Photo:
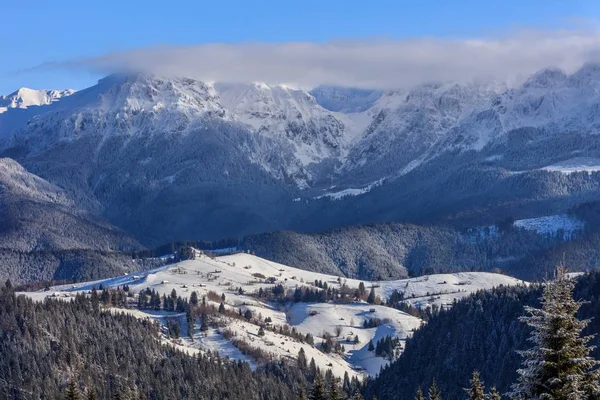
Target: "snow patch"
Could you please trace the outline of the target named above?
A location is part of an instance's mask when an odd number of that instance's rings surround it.
[[[318,196],[314,197],[314,199],[319,199],[327,197],[333,200],[339,200],[345,197],[350,196],[356,196],[364,194],[370,192],[374,188],[382,185],[385,179],[386,178],[384,178],[372,183],[365,187],[361,188],[350,188],[346,189],[336,192],[328,193]]]
[[[549,171],[553,171],[560,172],[564,174],[570,174],[576,172],[586,172],[590,173],[600,171],[600,159],[587,157],[577,157],[554,164],[541,168],[541,170]]]
[[[534,231],[540,234],[545,234],[555,236],[557,236],[561,231],[565,240],[570,240],[575,235],[583,230],[585,226],[585,223],[571,216],[563,214],[564,215],[555,215],[526,219],[518,220],[514,222],[514,226],[523,229]]]

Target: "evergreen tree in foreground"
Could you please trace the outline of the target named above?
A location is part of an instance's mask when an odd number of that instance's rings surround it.
[[[299,390],[297,398],[299,400],[308,400],[307,396],[306,398],[306,393],[304,389],[304,388],[301,387]]]
[[[485,400],[485,392],[483,382],[481,382],[478,371],[474,371],[472,376],[471,383],[471,388],[466,389],[469,395],[469,400]]]
[[[81,399],[81,395],[74,379],[71,379],[68,386],[66,398],[68,400],[79,400]]]
[[[327,400],[327,395],[323,378],[318,372],[311,392],[310,395],[310,400]]]
[[[354,395],[353,394],[352,400],[363,400],[363,397],[360,392],[357,391]]]
[[[434,378],[428,392],[429,400],[441,400],[441,393],[438,387],[437,386],[435,379]]]
[[[98,400],[98,398],[94,390],[88,390],[87,396],[87,400]]]
[[[496,387],[492,387],[491,391],[490,392],[487,397],[490,400],[501,400],[501,396]]]
[[[424,400],[424,396],[421,387],[419,386],[416,393],[415,400]]]
[[[337,378],[332,377],[331,382],[330,380],[329,400],[343,400],[344,398],[339,387],[337,380]]]
[[[557,279],[545,286],[541,300],[541,309],[525,307],[529,315],[520,318],[533,329],[530,339],[534,347],[520,353],[524,358],[522,369],[518,370],[519,377],[517,383],[513,385],[510,397],[515,400],[547,399],[552,400],[588,400],[600,398],[598,361],[588,356],[592,348],[587,345],[592,337],[582,337],[581,333],[590,320],[581,321],[575,316],[582,303],[573,300],[574,281],[566,275],[564,267],[557,268]]]

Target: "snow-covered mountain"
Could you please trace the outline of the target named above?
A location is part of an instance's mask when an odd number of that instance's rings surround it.
[[[353,145],[348,158],[344,162],[341,170],[348,174],[356,177],[365,174],[365,180],[360,183],[367,184],[382,177],[381,169],[392,170],[390,176],[400,172],[407,166],[416,161],[436,143],[443,138],[458,124],[476,109],[484,104],[495,94],[503,89],[503,85],[496,83],[473,83],[469,84],[439,84],[423,85],[410,90],[393,90],[385,92],[370,108],[363,112],[369,116],[369,124]]]
[[[312,230],[354,223],[436,217],[447,214],[451,208],[468,206],[464,199],[475,196],[477,205],[509,200],[507,192],[518,198],[550,199],[554,196],[590,196],[600,187],[593,173],[586,184],[573,183],[579,176],[571,174],[557,178],[548,167],[578,157],[599,158],[598,145],[600,66],[589,64],[570,75],[551,69],[540,71],[518,87],[509,88],[502,82],[428,84],[405,90],[375,91],[320,87],[310,92],[280,85],[207,83],[185,78],[168,78],[145,74],[111,75],[92,87],[31,108],[8,108],[0,116],[0,154],[16,158],[27,170],[67,190],[85,208],[137,232],[160,232],[147,227],[147,212],[162,213],[164,234],[157,241],[210,234],[217,237],[286,228]],[[472,177],[482,176],[478,187],[471,187]],[[210,216],[201,223],[195,220],[200,213]],[[547,210],[559,213],[566,209]]]
[[[305,166],[327,159],[338,158],[344,151],[348,144],[349,128],[331,112],[320,106],[308,92],[279,85],[271,86],[259,83],[245,84],[233,84],[217,83],[215,88],[224,107],[230,111],[242,122],[249,125],[258,134],[268,137],[288,140],[294,147],[294,152],[298,160]]]
[[[6,96],[0,94],[0,113],[6,112],[10,108],[19,108],[23,109],[32,106],[38,106],[50,104],[74,93],[75,91],[71,89],[59,90],[38,90],[26,88],[21,88],[16,91]]]

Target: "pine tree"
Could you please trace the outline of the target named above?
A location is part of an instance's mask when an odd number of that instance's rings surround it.
[[[190,304],[194,305],[192,306],[197,306],[198,304],[198,296],[196,291],[192,291],[190,297]]]
[[[546,284],[541,299],[541,309],[526,307],[528,314],[520,319],[533,328],[530,340],[534,347],[520,353],[524,357],[523,368],[518,370],[519,377],[517,383],[512,386],[511,398],[516,400],[531,399],[573,400],[586,399],[597,399],[600,395],[598,362],[588,355],[592,349],[588,344],[592,337],[582,337],[581,332],[588,325],[589,320],[579,321],[576,315],[582,303],[573,300],[574,281],[566,275],[564,266],[557,268],[557,276],[555,280]]]
[[[188,331],[187,333],[188,335],[192,340],[193,342],[194,326],[194,318],[192,314],[191,310],[188,309],[186,313],[186,319]]]
[[[95,314],[98,314],[100,310],[99,303],[99,297],[95,285],[92,289],[91,294],[91,300],[92,308]]]
[[[341,393],[337,380],[334,376],[330,381],[329,400],[343,400],[344,398]]]
[[[495,386],[491,388],[491,390],[487,397],[488,400],[501,400],[501,396]]]
[[[424,400],[424,396],[421,388],[420,385],[417,389],[416,395],[415,396],[415,400]]]
[[[74,379],[71,379],[68,386],[66,399],[69,400],[79,400],[81,399],[81,395]]]
[[[364,400],[364,399],[360,392],[357,391],[357,392],[353,394],[355,395],[353,395],[352,400]]]
[[[376,298],[375,291],[374,287],[371,287],[371,289],[367,299],[367,302],[370,304],[374,304]]]
[[[299,368],[303,371],[307,369],[307,360],[304,348],[301,347],[298,353],[297,363]]]
[[[472,375],[471,384],[471,388],[466,389],[469,395],[469,400],[485,400],[484,386],[480,379],[479,372],[475,370]]]
[[[300,400],[308,400],[306,393],[303,387],[301,387],[298,393],[297,399]]]
[[[371,339],[368,346],[368,351],[374,351],[375,347],[374,348],[373,342]]]
[[[310,400],[327,400],[327,395],[325,389],[323,378],[320,374],[317,374],[312,390],[310,394]]]
[[[432,384],[429,389],[428,394],[429,400],[441,400],[441,393],[437,386],[435,379],[433,379]]]

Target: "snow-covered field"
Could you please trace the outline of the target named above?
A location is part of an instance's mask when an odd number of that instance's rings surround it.
[[[325,282],[331,288],[340,288],[344,285],[357,290],[361,281],[307,271],[276,263],[245,253],[213,258],[199,254],[196,259],[161,267],[142,273],[125,275],[105,280],[53,287],[47,292],[23,293],[38,301],[50,296],[66,299],[78,292],[87,292],[94,287],[117,288],[126,285],[136,294],[148,288],[168,296],[174,288],[179,296],[187,299],[194,290],[200,299],[210,293],[225,296],[224,304],[227,309],[244,312],[249,309],[255,317],[260,315],[260,319],[270,318],[273,326],[287,325],[303,335],[310,334],[314,337],[315,347],[265,328],[265,336],[258,336],[259,324],[255,319],[250,321],[220,316],[221,328],[212,327],[206,332],[199,332],[199,326],[195,326],[193,338],[188,337],[184,314],[169,313],[130,309],[126,311],[140,317],[154,318],[163,324],[167,318],[178,318],[182,326],[182,339],[178,345],[192,352],[203,351],[217,352],[232,359],[247,361],[254,367],[254,361],[238,349],[222,333],[222,328],[234,333],[234,340],[242,340],[251,346],[277,358],[297,358],[299,350],[303,348],[308,360],[314,359],[317,366],[324,370],[331,369],[338,377],[347,372],[351,376],[374,375],[389,361],[368,350],[370,340],[375,343],[389,335],[400,339],[401,343],[423,324],[422,320],[393,308],[356,301],[348,303],[267,303],[253,295],[261,288],[268,289],[279,283],[289,290],[304,286],[315,289],[315,280]],[[386,299],[396,290],[404,294],[406,301],[417,307],[447,305],[475,291],[501,285],[514,285],[525,283],[505,275],[477,272],[441,274],[394,281],[364,282],[367,292],[373,287],[377,296]],[[343,354],[325,353],[316,347],[323,342],[323,337],[330,335],[344,347]],[[381,322],[377,327],[365,328],[362,323],[375,317]],[[218,306],[219,302],[207,299],[207,303]],[[356,336],[359,343],[353,343]]]
[[[567,160],[563,161],[541,168],[542,170],[551,171],[555,171],[560,172],[566,174],[570,174],[576,172],[588,172],[588,173],[600,171],[600,159],[587,157],[577,157]]]
[[[358,196],[370,192],[374,188],[382,185],[384,180],[385,179],[381,179],[362,188],[352,188],[344,189],[339,191],[326,193],[325,194],[314,197],[314,199],[320,199],[326,197],[328,197],[333,200],[339,200],[347,196]]]
[[[531,230],[541,234],[556,236],[559,232],[563,232],[563,237],[565,240],[569,240],[577,233],[582,231],[585,226],[584,222],[565,214],[561,215],[555,215],[526,219],[518,220],[513,223],[515,227]]]

